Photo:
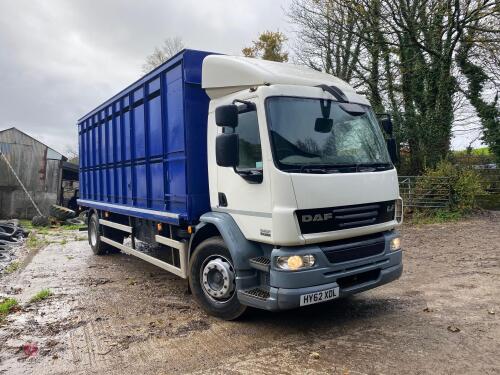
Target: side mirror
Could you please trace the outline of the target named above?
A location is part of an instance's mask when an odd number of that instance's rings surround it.
[[[333,120],[329,118],[317,118],[315,122],[315,129],[314,127],[315,132],[322,133],[330,133],[332,129],[333,125]]]
[[[232,134],[221,134],[217,136],[216,141],[216,162],[218,166],[225,167],[236,167],[239,163],[239,138],[238,134],[230,133]]]
[[[396,140],[394,138],[391,138],[387,139],[387,146],[388,152],[392,162],[395,164],[398,160],[398,156]]]
[[[381,122],[382,127],[387,135],[392,136],[393,134],[393,125],[392,121],[390,117],[389,117],[382,119]]]
[[[215,120],[217,125],[227,127],[233,128],[237,127],[238,123],[238,107],[233,104],[229,105],[225,105],[217,107],[215,111]]]

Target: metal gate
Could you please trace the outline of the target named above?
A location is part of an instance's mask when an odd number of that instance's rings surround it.
[[[446,177],[412,176],[399,176],[399,184],[400,194],[403,200],[405,207],[426,208],[445,208],[449,207],[451,199],[451,190],[450,179]]]

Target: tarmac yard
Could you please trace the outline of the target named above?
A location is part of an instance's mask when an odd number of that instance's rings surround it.
[[[403,237],[405,270],[401,279],[386,286],[345,299],[280,313],[251,310],[239,321],[228,322],[209,317],[197,307],[187,289],[186,281],[142,261],[126,255],[94,256],[85,240],[75,241],[75,231],[64,234],[62,239],[28,255],[25,266],[10,274],[0,276],[0,296],[17,298],[20,308],[8,315],[0,325],[0,374],[253,374],[496,374],[500,373],[500,214],[496,213],[454,223],[403,227]],[[53,294],[39,302],[28,302],[41,289],[50,289]]]

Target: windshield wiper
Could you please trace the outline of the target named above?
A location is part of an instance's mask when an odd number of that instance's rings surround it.
[[[299,173],[337,173],[344,172],[346,168],[353,168],[357,165],[353,164],[305,164],[300,167]]]
[[[361,172],[378,171],[392,169],[392,163],[340,163],[338,164],[305,164],[297,168],[287,168],[286,170],[290,172],[309,173],[325,174],[332,173],[346,173]]]
[[[392,169],[393,165],[390,163],[361,163],[357,164],[357,171],[382,170],[387,170]]]

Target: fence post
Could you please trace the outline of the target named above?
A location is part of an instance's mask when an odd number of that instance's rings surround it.
[[[450,179],[448,176],[447,180],[448,184],[448,208],[452,207],[451,206],[452,200],[452,191],[451,186]]]

